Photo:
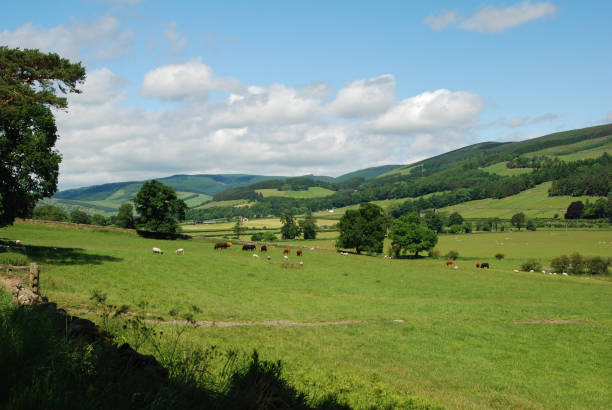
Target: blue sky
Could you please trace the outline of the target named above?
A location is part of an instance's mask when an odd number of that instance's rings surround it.
[[[277,175],[325,174],[333,176],[365,167],[394,163],[408,163],[476,142],[518,140],[612,121],[612,2],[601,1],[408,2],[404,1],[216,2],[113,1],[85,0],[80,1],[9,3],[0,17],[0,44],[55,52],[85,64],[89,75],[81,95],[70,97],[69,111],[56,113],[60,137],[58,148],[62,153],[60,188],[187,173],[251,173]]]

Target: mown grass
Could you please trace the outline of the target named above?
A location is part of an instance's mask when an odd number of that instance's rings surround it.
[[[262,194],[265,197],[277,197],[300,198],[312,198],[323,197],[331,195],[336,192],[322,187],[310,187],[306,190],[294,191],[281,191],[277,189],[259,189],[255,191]]]
[[[551,186],[551,182],[547,182],[515,195],[500,199],[489,198],[481,200],[471,201],[439,209],[440,211],[449,213],[458,212],[465,218],[481,218],[496,217],[509,219],[518,212],[522,212],[528,217],[552,218],[556,214],[562,217],[565,213],[570,203],[574,201],[595,201],[598,197],[580,197],[562,196],[548,197],[548,190]]]
[[[351,255],[343,256],[334,252],[305,250],[302,269],[292,253],[284,268],[280,246],[269,250],[270,262],[238,248],[213,251],[212,242],[196,239],[184,241],[154,241],[119,232],[94,232],[71,228],[18,224],[0,231],[0,236],[21,240],[28,248],[28,256],[42,263],[41,290],[53,300],[83,314],[92,307],[89,298],[93,289],[106,291],[110,304],[130,306],[130,310],[172,320],[169,311],[192,312],[195,320],[254,322],[281,320],[304,322],[356,320],[360,323],[309,327],[275,326],[196,327],[185,332],[186,340],[197,345],[211,344],[246,352],[256,348],[264,360],[282,359],[289,382],[314,400],[332,392],[355,408],[408,406],[428,402],[454,408],[605,408],[612,400],[608,381],[612,373],[609,343],[612,333],[612,282],[584,277],[567,277],[511,272],[523,261],[532,257],[546,259],[576,250],[586,255],[609,255],[612,245],[608,232],[522,232],[441,236],[439,248],[459,250],[458,270],[444,268],[442,260],[428,259],[413,260]],[[536,323],[516,324],[536,318],[577,320],[570,324]],[[491,270],[475,269],[474,262],[491,260]],[[155,256],[150,249],[158,245],[167,253]],[[499,263],[492,256],[499,251],[507,256]],[[183,257],[172,253],[178,246],[186,249]],[[142,300],[148,303],[144,311],[137,306]],[[171,325],[158,325],[169,332]]]

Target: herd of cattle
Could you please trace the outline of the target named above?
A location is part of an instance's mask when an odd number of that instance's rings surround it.
[[[447,260],[445,263],[445,267],[453,267],[454,269],[458,269],[458,268],[457,264],[456,266],[454,260]],[[477,262],[476,264],[476,268],[485,268],[489,269],[490,267],[489,263],[485,262]]]
[[[214,248],[215,250],[220,249],[227,249],[232,247],[232,242],[218,242],[220,243],[215,243]],[[241,247],[243,251],[255,251],[258,245],[254,244],[245,244]],[[152,250],[154,254],[164,254],[163,250],[157,247],[153,247]],[[283,251],[284,258],[287,259],[288,255],[290,254],[291,250],[290,248],[284,248]],[[264,243],[260,248],[260,252],[268,252],[268,247]],[[303,253],[303,249],[297,249],[296,254],[299,258]],[[184,254],[184,249],[180,248],[175,251],[178,254]]]

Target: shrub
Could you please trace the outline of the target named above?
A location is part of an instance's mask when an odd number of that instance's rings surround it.
[[[536,225],[532,219],[528,220],[526,224],[526,229],[530,231],[536,231]]]
[[[594,274],[608,274],[608,268],[612,262],[612,258],[604,258],[597,256],[595,257],[587,258],[584,262],[589,273]]]
[[[500,260],[504,258],[504,254],[498,253],[494,255],[496,259]]]
[[[566,255],[562,255],[558,257],[551,260],[551,266],[555,272],[566,272],[568,269],[570,264],[570,260],[568,256]]]
[[[457,251],[453,250],[450,250],[445,256],[446,258],[451,260],[455,260],[459,257],[459,253]]]
[[[277,240],[277,238],[275,234],[271,232],[259,232],[252,235],[251,234],[251,239],[252,241],[263,242],[273,242]]]
[[[574,274],[580,274],[584,273],[586,267],[585,264],[584,258],[579,253],[575,252],[570,257],[570,272]]]
[[[462,226],[460,225],[454,224],[456,225],[452,225],[448,228],[448,232],[452,234],[457,234],[462,232]]]
[[[472,223],[468,221],[465,221],[461,226],[465,233],[471,233],[472,231]]]
[[[521,270],[527,272],[532,271],[530,270],[539,271],[542,269],[542,265],[537,261],[533,259],[530,259],[522,264],[521,266]]]

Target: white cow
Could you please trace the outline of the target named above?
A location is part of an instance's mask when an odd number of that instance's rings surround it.
[[[163,254],[163,252],[160,248],[154,247],[152,249],[153,253],[159,254]]]
[[[176,253],[179,254],[184,254],[184,249],[182,248],[180,248],[176,250]]]

